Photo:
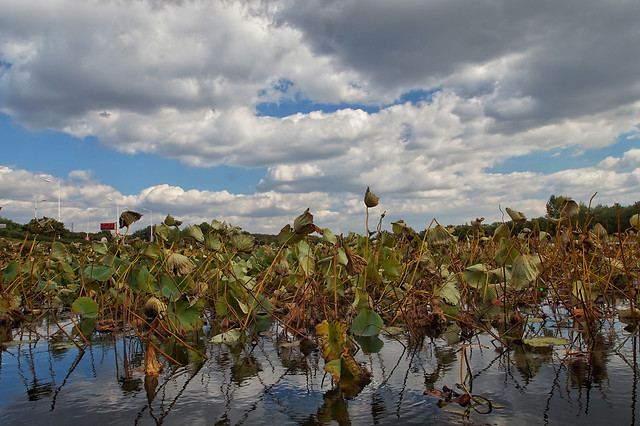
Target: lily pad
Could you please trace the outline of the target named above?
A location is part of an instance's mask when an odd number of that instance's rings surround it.
[[[365,337],[378,335],[384,326],[382,318],[376,313],[366,308],[361,310],[359,314],[354,319],[350,330],[354,335]]]
[[[557,337],[535,337],[528,339],[523,339],[524,343],[530,346],[540,347],[549,346],[562,345],[566,345],[569,343],[566,339]]]
[[[72,307],[73,312],[87,318],[94,318],[97,314],[99,310],[98,304],[92,299],[88,297],[79,297],[73,302]]]

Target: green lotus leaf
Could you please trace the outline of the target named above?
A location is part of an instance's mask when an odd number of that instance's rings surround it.
[[[384,323],[381,317],[376,313],[366,308],[360,311],[353,321],[350,330],[354,335],[361,336],[375,336],[379,334],[384,327]]]
[[[171,228],[167,225],[163,223],[154,226],[154,233],[156,237],[156,239],[161,239],[164,241],[168,241],[170,234]]]
[[[73,312],[87,318],[94,318],[99,311],[99,307],[97,303],[92,299],[88,297],[78,297],[73,303],[71,307]]]
[[[210,233],[204,236],[205,244],[206,248],[210,250],[217,251],[222,247],[222,243],[218,235],[217,235],[213,233]]]
[[[308,243],[302,239],[296,246],[296,250],[299,262],[301,267],[306,275],[312,275],[315,271],[315,263],[312,250]]]
[[[90,280],[102,282],[106,281],[112,277],[112,275],[116,272],[115,268],[105,266],[97,265],[89,265],[84,269],[83,273],[84,277]]]
[[[379,197],[375,195],[375,194],[371,192],[369,187],[367,187],[364,198],[364,202],[367,208],[371,208],[377,206],[379,202]]]
[[[2,269],[2,276],[4,280],[9,281],[13,280],[18,274],[19,272],[19,267],[18,263],[14,260],[13,260],[8,263],[6,267]]]
[[[459,289],[457,287],[458,279],[456,274],[451,273],[447,279],[444,285],[438,290],[437,295],[450,305],[457,306],[460,302],[460,298],[461,298]]]
[[[390,258],[385,259],[380,262],[380,266],[382,270],[382,275],[386,278],[392,281],[398,280],[401,276],[403,271],[402,264],[398,260],[393,257],[388,257]]]
[[[53,243],[51,250],[51,257],[54,261],[63,262],[68,263],[66,262],[71,262],[72,258],[65,244],[57,241]]]
[[[334,246],[337,242],[337,238],[329,229],[325,228],[324,230],[323,228],[323,241],[328,243]]]
[[[213,221],[212,219],[211,226],[212,230],[219,233],[222,232],[226,231],[227,227],[227,226],[226,222],[221,222],[215,219]]]
[[[96,241],[91,241],[91,248],[94,252],[102,255],[106,255],[108,251],[106,244],[102,242]]]

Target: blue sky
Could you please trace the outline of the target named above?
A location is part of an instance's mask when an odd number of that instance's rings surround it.
[[[169,213],[189,224],[221,219],[253,232],[276,232],[309,207],[319,226],[341,232],[365,230],[363,196],[367,186],[382,199],[371,217],[386,212],[383,227],[400,218],[422,230],[435,218],[442,224],[460,224],[482,216],[489,222],[501,220],[500,207],[510,206],[532,217],[544,215],[544,205],[550,194],[563,194],[585,202],[597,191],[596,204],[630,204],[640,199],[640,59],[637,54],[639,9],[633,2],[570,0],[558,4],[507,0],[400,2],[369,1],[331,2],[292,0],[227,2],[196,0],[189,2],[57,2],[0,0],[0,202],[2,216],[23,223],[34,217],[34,201],[39,199],[38,214],[57,218],[57,186],[44,180],[60,183],[61,218],[66,224],[88,221],[91,230],[114,216],[115,206],[145,212],[152,210],[156,222]]]

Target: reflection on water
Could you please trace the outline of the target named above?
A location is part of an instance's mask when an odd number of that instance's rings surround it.
[[[26,331],[13,339],[0,354],[0,423],[5,424],[88,424],[205,424],[209,425],[262,424],[344,425],[353,424],[439,424],[572,424],[635,423],[638,379],[638,339],[613,321],[592,334],[593,328],[579,325],[529,324],[523,326],[526,334],[562,336],[571,343],[565,346],[531,347],[516,342],[507,350],[490,336],[481,334],[462,341],[457,330],[449,330],[439,337],[416,339],[403,335],[358,340],[360,349],[356,357],[372,374],[372,382],[363,388],[332,388],[331,377],[323,371],[324,361],[315,346],[307,341],[297,341],[276,328],[259,336],[257,342],[233,345],[210,343],[213,332],[197,336],[188,342],[195,350],[190,350],[172,340],[159,343],[159,360],[164,367],[158,376],[144,374],[145,345],[136,337],[104,335],[96,337],[84,351],[62,338],[43,339],[48,323],[40,323],[41,330]],[[464,403],[463,382],[471,394],[494,403],[476,412]],[[183,365],[167,362],[168,356]]]

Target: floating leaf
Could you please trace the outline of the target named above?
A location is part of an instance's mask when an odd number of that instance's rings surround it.
[[[119,225],[122,229],[122,227],[127,227],[127,228],[132,224],[138,221],[144,215],[142,214],[134,211],[128,210],[123,212],[122,212],[119,219]]]
[[[87,318],[94,318],[99,311],[99,307],[97,303],[92,299],[88,297],[79,297],[73,302],[72,307],[73,312]]]
[[[379,197],[375,195],[375,194],[371,192],[369,187],[367,187],[364,198],[364,202],[367,208],[371,208],[377,206],[379,202]]]
[[[531,338],[526,338],[522,340],[526,345],[538,347],[560,345],[566,345],[569,343],[566,339],[557,337],[535,337]]]
[[[348,325],[342,321],[334,321],[330,323],[326,320],[325,320],[316,326],[316,333],[323,358],[328,362],[334,360],[339,359],[344,352],[349,352],[353,349],[353,345],[350,340],[347,334],[347,329]]]
[[[219,334],[211,338],[209,342],[216,343],[225,343],[229,344],[233,343],[238,342],[241,337],[242,333],[241,329],[232,329],[225,332]]]
[[[366,337],[378,335],[384,326],[382,318],[376,313],[366,308],[360,311],[353,321],[350,330],[354,335]]]

